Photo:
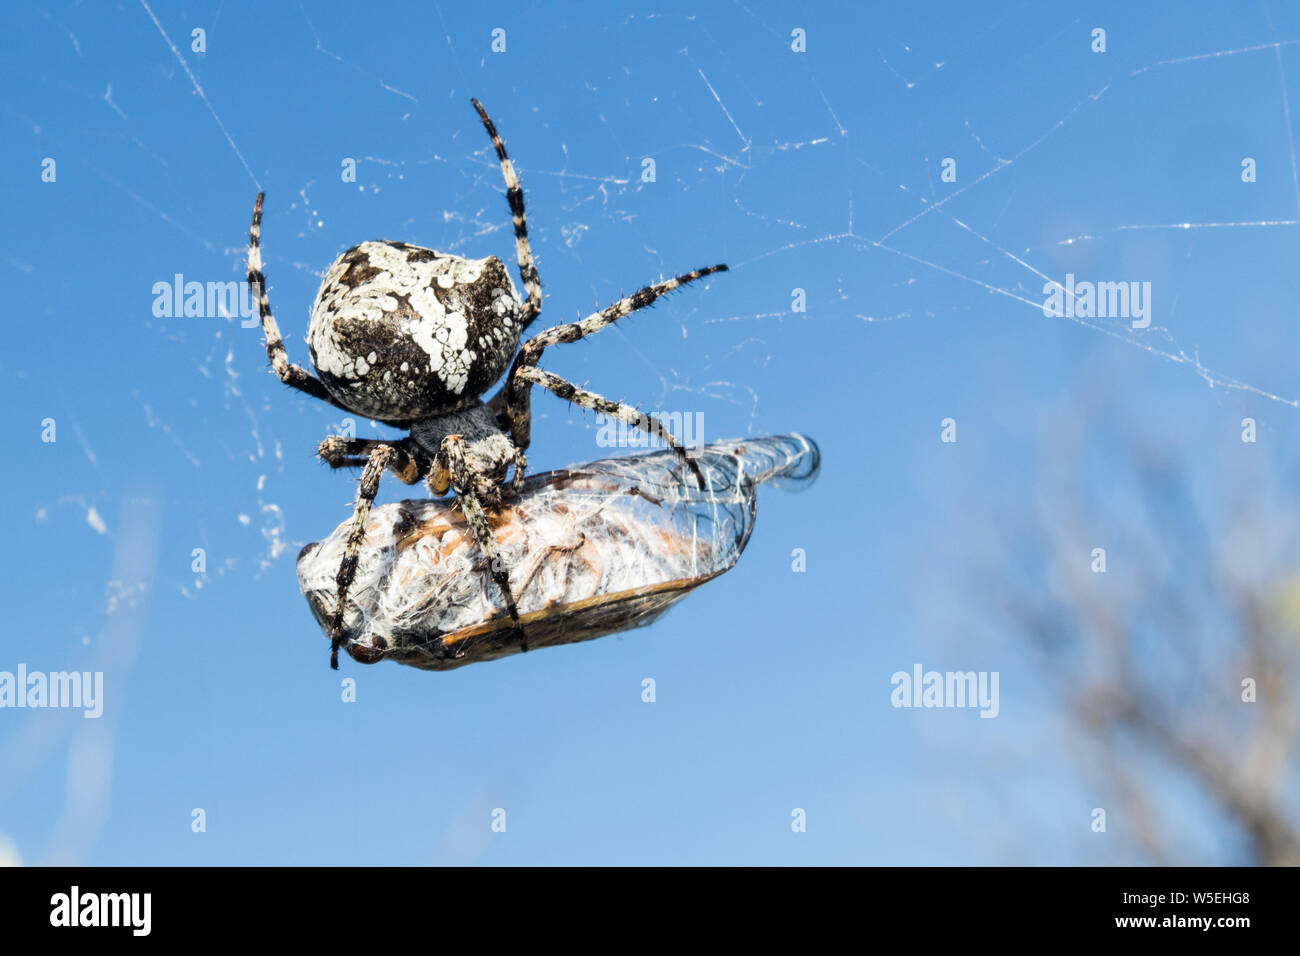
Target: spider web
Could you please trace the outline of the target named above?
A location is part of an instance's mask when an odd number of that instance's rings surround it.
[[[1042,247],[1026,246],[1016,253],[951,212],[967,192],[993,189],[1033,152],[1054,136],[1064,136],[1079,112],[1097,109],[1115,85],[1132,82],[1150,72],[1240,56],[1276,55],[1288,139],[1296,214],[1300,216],[1300,193],[1281,50],[1300,43],[1300,38],[1153,60],[1086,94],[1068,111],[1006,157],[991,151],[968,121],[962,129],[987,157],[989,165],[939,199],[932,175],[924,196],[916,183],[890,182],[886,174],[872,170],[883,186],[912,197],[916,212],[886,228],[869,229],[854,221],[853,197],[847,197],[842,229],[824,230],[818,223],[762,213],[746,205],[745,174],[785,153],[814,148],[830,149],[850,135],[812,74],[808,78],[825,108],[825,134],[801,141],[777,141],[758,146],[746,135],[703,68],[695,67],[705,97],[713,102],[737,141],[731,149],[703,143],[679,143],[673,147],[695,150],[708,159],[693,168],[694,180],[677,171],[677,185],[689,189],[712,177],[723,180],[732,173],[731,202],[744,215],[788,231],[790,240],[731,263],[738,270],[807,246],[842,245],[865,253],[875,249],[937,274],[950,277],[1040,313],[1045,302],[1032,283],[1058,281],[1041,260]],[[1104,334],[1161,360],[1185,366],[1211,387],[1245,391],[1271,401],[1300,409],[1300,399],[1246,381],[1201,360],[1196,346],[1184,347],[1172,328],[1158,324],[1141,336],[1131,334],[1127,321],[1061,316],[1057,318]],[[1001,258],[1021,271],[1021,282],[1000,284],[952,264],[899,247],[909,229],[932,215],[986,245],[990,259]],[[646,188],[632,176],[598,175],[561,168],[528,169],[530,176],[559,180],[565,213],[590,213],[595,206],[612,222],[631,218],[617,203],[627,194]],[[1300,217],[1245,221],[1185,221],[1150,223],[1115,223],[1094,232],[1058,237],[1058,246],[1100,242],[1123,233],[1210,230],[1261,230],[1300,225]],[[443,222],[461,226],[461,234],[438,248],[467,256],[507,229],[497,209],[479,209],[471,216],[449,207],[441,212]],[[258,189],[260,184],[189,65],[146,3],[140,0],[234,154]],[[304,9],[303,16],[321,55],[374,82],[381,91],[416,102],[417,98],[325,47]],[[361,160],[384,169],[384,179],[401,179],[408,170],[427,164],[449,164],[446,155],[394,158],[366,154]],[[499,170],[487,146],[481,145],[468,159],[479,167],[467,192],[476,194],[496,187]],[[308,192],[317,184],[311,179],[297,189],[297,200],[290,205],[310,231],[327,228]],[[801,318],[804,314],[790,309],[706,317],[705,324]],[[559,228],[559,238],[571,250],[594,226],[578,219]],[[855,310],[853,316],[867,323],[914,317],[908,310],[886,316]],[[921,81],[905,77],[883,54],[879,64],[910,90]],[[319,277],[324,268],[294,260],[291,267]],[[553,239],[555,228],[532,222],[532,230]],[[712,383],[729,390],[745,390],[737,381]],[[953,65],[945,60],[929,67],[931,73]],[[454,53],[455,42],[444,26],[444,40]],[[902,53],[914,60],[921,56],[905,44]],[[546,243],[534,240],[541,253],[553,251]],[[709,386],[676,386],[688,390],[703,390]],[[749,16],[755,16],[747,6],[737,4]],[[380,184],[363,187],[377,193]],[[244,253],[227,248],[227,255]]]

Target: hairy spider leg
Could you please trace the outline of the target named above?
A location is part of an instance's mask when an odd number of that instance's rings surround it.
[[[501,591],[512,623],[512,631],[518,638],[522,652],[527,652],[527,641],[509,579],[487,516],[477,496],[475,486],[478,476],[469,465],[466,456],[464,439],[459,435],[449,435],[442,442],[432,481],[440,484],[443,479],[449,482],[479,548],[487,560],[492,579]]]
[[[640,429],[662,440],[674,450],[692,472],[700,489],[705,491],[705,482],[697,464],[677,438],[656,418],[628,404],[612,400],[593,392],[581,388],[561,377],[533,366],[521,366],[516,373],[516,378],[530,385],[537,385],[576,405],[611,416],[622,422]]]
[[[376,443],[370,452],[359,481],[359,488],[351,526],[339,570],[336,577],[337,599],[330,630],[331,644],[331,668],[338,670],[338,650],[342,641],[347,594],[355,577],[360,553],[364,541],[366,520],[379,488],[380,479],[385,469],[391,466],[404,451],[386,443]]]
[[[535,368],[545,349],[554,345],[577,341],[595,333],[637,310],[647,307],[659,298],[680,286],[714,273],[728,271],[725,263],[695,270],[644,288],[577,322],[556,326],[539,333],[524,343],[515,359],[502,392],[504,396],[504,410],[514,443],[523,450],[529,446],[531,431],[530,386],[537,384],[574,403],[619,416],[621,420],[644,429],[666,441],[690,468],[701,488],[705,484],[697,465],[675,437],[657,420],[623,403],[617,403],[581,389],[550,373],[534,374],[523,369]],[[598,400],[604,405],[592,404]]]
[[[333,468],[364,466],[373,451],[382,446],[390,447],[394,452],[389,468],[398,479],[409,485],[418,482],[423,476],[417,460],[407,451],[405,439],[395,442],[372,439],[350,439],[332,435],[323,440],[318,448],[318,456]]]
[[[284,383],[309,395],[339,408],[347,409],[332,397],[323,384],[304,368],[294,365],[289,361],[280,330],[269,305],[260,249],[260,235],[264,196],[264,192],[258,192],[249,237],[248,262],[248,282],[257,299],[261,323],[266,339],[266,350],[273,370]]]
[[[542,291],[540,277],[534,262],[528,238],[523,191],[504,144],[481,102],[475,98],[472,102],[491,140],[499,160],[507,189],[506,194],[513,218],[519,272],[527,293],[527,301],[524,308],[524,329],[528,327],[542,310]]]

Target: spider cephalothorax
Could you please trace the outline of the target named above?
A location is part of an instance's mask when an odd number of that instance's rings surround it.
[[[286,384],[345,410],[410,430],[407,437],[397,440],[326,438],[317,452],[331,467],[363,467],[356,507],[337,579],[338,591],[331,629],[331,665],[335,667],[367,516],[385,469],[410,485],[423,479],[438,496],[453,491],[476,541],[488,562],[523,649],[527,648],[507,570],[502,566],[487,514],[521,488],[530,438],[530,389],[536,384],[571,402],[647,430],[673,448],[702,488],[704,478],[679,441],[657,420],[624,403],[612,401],[536,367],[547,346],[576,341],[594,333],[683,284],[727,268],[718,264],[649,286],[578,322],[556,326],[519,343],[526,329],[542,310],[541,284],[529,247],[522,191],[507,152],[483,106],[473,101],[500,161],[514,222],[517,260],[527,299],[521,301],[501,259],[471,260],[396,241],[367,241],[343,253],[327,271],[313,309],[308,338],[311,357],[320,379],[290,363],[266,294],[260,249],[263,194],[257,196],[250,235],[249,281],[256,294],[271,367]],[[499,393],[487,404],[481,398],[508,368],[509,373]]]

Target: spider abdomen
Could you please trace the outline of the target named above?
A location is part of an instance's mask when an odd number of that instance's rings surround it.
[[[398,422],[424,418],[460,407],[482,395],[505,371],[518,346],[523,324],[522,306],[504,264],[497,258],[470,260],[399,242],[373,240],[347,250],[328,270],[315,300],[308,337],[312,361],[331,396],[353,411],[376,420]]]

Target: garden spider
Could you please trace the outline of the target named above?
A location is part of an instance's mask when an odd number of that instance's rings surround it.
[[[522,489],[531,429],[530,390],[536,384],[575,404],[601,412],[660,438],[676,452],[702,489],[704,476],[678,440],[658,420],[625,403],[612,401],[537,367],[545,348],[589,336],[684,284],[728,268],[722,263],[651,285],[578,322],[556,326],[518,343],[542,309],[541,282],[529,247],[522,189],[503,143],[480,101],[472,101],[499,158],[514,226],[518,267],[528,300],[520,301],[504,264],[496,256],[475,261],[392,240],[365,242],[344,252],[327,271],[312,310],[308,338],[311,360],[320,378],[290,363],[267,297],[259,244],[264,194],[257,195],[249,238],[248,281],[256,296],[271,367],[284,383],[338,408],[410,431],[401,440],[325,438],[317,454],[333,468],[363,467],[352,523],[337,578],[337,600],[331,621],[331,667],[337,669],[348,596],[365,536],[366,521],[385,469],[409,485],[424,479],[433,495],[443,496],[451,489],[500,590],[512,622],[511,635],[528,649],[513,594],[487,516]],[[510,368],[499,394],[485,403],[481,397]]]

